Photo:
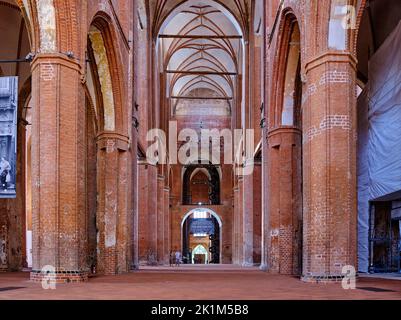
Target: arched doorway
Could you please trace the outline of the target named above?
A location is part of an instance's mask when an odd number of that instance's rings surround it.
[[[182,220],[181,226],[182,242],[182,251],[183,259],[185,264],[195,264],[199,263],[204,264],[219,264],[221,260],[222,226],[222,222],[219,216],[212,210],[205,208],[197,208],[187,213]],[[204,260],[193,259],[196,254],[204,254],[202,250],[199,246],[202,246],[208,253]]]
[[[192,252],[192,264],[207,264],[207,261],[208,263],[210,253],[207,250],[204,245],[199,244],[199,245],[194,248]]]
[[[184,168],[183,183],[183,205],[199,204],[204,205],[220,205],[220,175],[218,166],[208,165],[190,165]]]

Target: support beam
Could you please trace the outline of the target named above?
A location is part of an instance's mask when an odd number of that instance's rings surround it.
[[[179,35],[164,34],[160,35],[159,34],[159,38],[166,39],[240,39],[244,38],[240,35]]]
[[[235,76],[238,74],[234,72],[223,72],[205,71],[189,71],[171,70],[166,70],[165,72],[168,74],[175,74],[194,75],[212,75],[231,76]]]
[[[230,97],[205,97],[193,96],[195,97],[189,96],[172,96],[169,98],[173,99],[190,100],[231,100],[234,98]]]

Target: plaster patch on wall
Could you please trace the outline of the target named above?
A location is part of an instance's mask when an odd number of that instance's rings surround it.
[[[8,268],[8,253],[7,255],[8,250],[7,245],[8,231],[7,226],[3,225],[1,229],[0,227],[0,270],[4,270]]]
[[[114,153],[112,152],[116,151],[116,144],[115,140],[111,139],[109,139],[107,140],[106,151],[108,153]]]
[[[109,131],[115,131],[115,115],[114,100],[110,70],[106,49],[104,43],[103,37],[100,31],[96,27],[91,27],[89,33],[89,37],[91,41],[92,49],[95,57],[97,68],[101,89],[103,101],[104,115],[104,130]]]
[[[55,52],[56,50],[56,18],[54,5],[52,0],[37,0],[37,4],[38,16],[40,31],[40,52],[44,53]]]
[[[118,213],[117,210],[117,201],[115,198],[115,193],[112,191],[108,191],[110,192],[106,192],[106,197],[105,220],[104,219],[105,226],[105,246],[106,248],[110,248],[116,246],[117,241],[116,240],[116,218]]]
[[[280,230],[278,229],[272,229],[270,233],[271,237],[278,237],[280,233]]]
[[[55,71],[53,65],[50,63],[42,63],[40,67],[40,76],[43,81],[52,81],[55,77]]]
[[[316,137],[320,135],[326,131],[335,128],[339,128],[345,130],[351,130],[351,126],[350,119],[348,115],[327,115],[327,116],[323,118],[319,126],[320,127],[313,126],[308,130],[304,136],[304,143],[310,142],[311,141]]]
[[[25,9],[25,11],[29,21],[32,22],[31,16],[30,5],[28,0],[24,0],[22,1]]]
[[[302,97],[302,105],[304,105],[309,98],[317,93],[322,86],[326,86],[332,84],[349,84],[352,86],[354,81],[349,72],[341,70],[335,69],[328,71],[324,72],[316,83],[310,83],[306,88],[305,92]]]

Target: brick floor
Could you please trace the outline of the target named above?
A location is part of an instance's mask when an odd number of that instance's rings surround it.
[[[340,283],[330,284],[317,284],[303,283],[296,277],[273,275],[262,272],[256,269],[224,268],[196,268],[180,267],[180,269],[164,267],[166,268],[145,268],[138,272],[117,276],[104,276],[94,277],[87,283],[58,285],[56,290],[43,290],[40,284],[29,282],[29,273],[0,273],[0,300],[5,299],[111,299],[124,299],[159,300],[167,299],[176,300],[200,300],[211,299],[236,300],[256,299],[260,300],[275,299],[401,299],[401,281],[360,277],[357,284],[358,290],[343,290]],[[361,288],[375,289],[381,292],[372,292]]]

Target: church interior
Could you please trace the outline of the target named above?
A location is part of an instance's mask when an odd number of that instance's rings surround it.
[[[58,0],[0,0],[0,298],[117,298],[121,295],[132,298],[180,299],[186,296],[202,299],[229,297],[234,299],[307,298],[337,299],[399,299],[401,274],[401,52],[401,1],[395,0]],[[42,285],[51,281],[57,284],[57,290],[43,290]],[[348,291],[344,283],[357,286]],[[380,293],[366,288],[383,288]]]

